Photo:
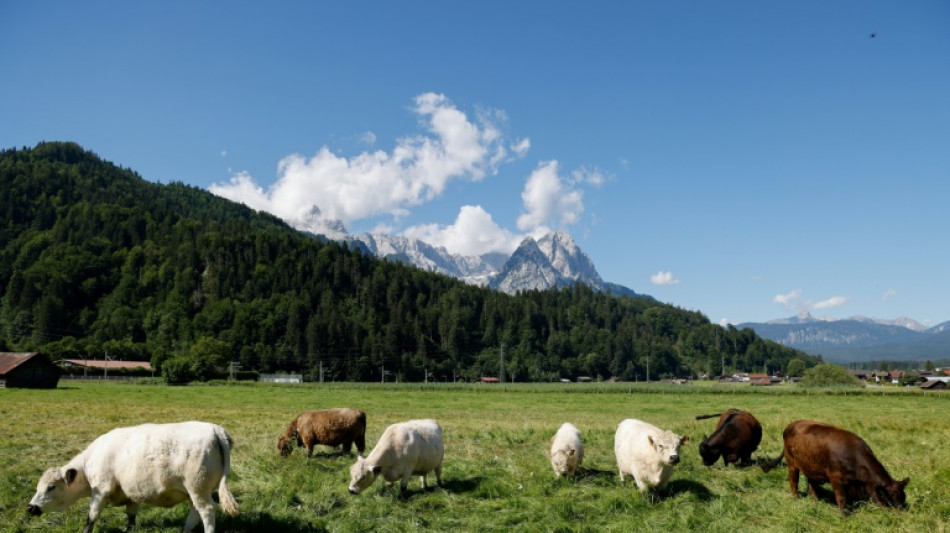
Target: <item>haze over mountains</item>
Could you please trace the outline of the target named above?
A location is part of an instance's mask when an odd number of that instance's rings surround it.
[[[838,320],[814,317],[806,312],[796,316],[762,323],[740,323],[737,328],[751,328],[759,335],[787,346],[797,348],[809,353],[822,355],[825,359],[838,362],[928,360],[950,359],[950,321],[929,328],[912,319],[905,317],[889,320],[885,320],[859,316]]]

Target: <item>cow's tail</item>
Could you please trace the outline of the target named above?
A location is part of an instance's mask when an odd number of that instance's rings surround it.
[[[716,414],[701,415],[697,415],[695,418],[696,420],[700,420],[712,418],[721,416],[724,413],[714,413]]]
[[[763,471],[764,472],[768,472],[778,466],[782,461],[784,457],[784,450],[776,459],[772,460],[767,460],[761,463],[760,465]]]
[[[238,514],[239,510],[237,502],[229,490],[227,483],[230,471],[230,452],[234,442],[231,436],[221,426],[215,426],[215,437],[220,448],[223,465],[223,470],[221,479],[218,488],[219,501],[222,508],[229,515],[234,516]]]

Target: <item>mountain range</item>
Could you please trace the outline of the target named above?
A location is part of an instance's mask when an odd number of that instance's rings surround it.
[[[600,292],[608,292],[615,295],[652,298],[624,286],[604,281],[597,271],[591,259],[584,253],[567,232],[561,231],[547,234],[538,240],[527,236],[509,257],[499,252],[475,256],[465,256],[448,252],[447,248],[433,246],[420,240],[380,233],[347,234],[343,224],[337,221],[327,222],[321,219],[319,210],[315,208],[306,216],[290,223],[302,231],[323,238],[345,242],[377,257],[412,265],[427,271],[445,274],[475,285],[484,286],[510,294],[521,291],[568,287],[578,283],[585,284]]]
[[[827,360],[839,362],[883,361],[938,360],[950,358],[950,321],[929,328],[912,319],[902,317],[891,320],[884,320],[858,316],[838,320],[825,318],[816,318],[806,312],[792,317],[761,323],[740,323],[737,328],[751,328],[760,336],[812,354],[821,355]]]

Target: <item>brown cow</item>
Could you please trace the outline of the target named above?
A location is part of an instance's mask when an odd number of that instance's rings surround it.
[[[730,409],[725,412],[711,415],[702,415],[695,417],[698,420],[720,416],[716,429],[712,435],[703,439],[699,446],[699,452],[704,465],[711,467],[721,456],[725,465],[738,462],[744,465],[751,463],[751,455],[757,448],[761,441],[763,429],[755,417],[747,411],[736,409]]]
[[[298,447],[306,446],[308,457],[312,455],[314,445],[337,446],[342,444],[342,452],[349,454],[354,443],[359,453],[363,454],[365,447],[366,413],[361,410],[349,408],[337,408],[331,409],[302,412],[292,421],[285,432],[278,440],[278,446],[281,456],[286,457],[292,452],[294,442]]]
[[[869,498],[884,507],[906,507],[905,488],[910,478],[895,482],[876,458],[867,443],[855,434],[828,424],[807,420],[797,420],[788,425],[783,434],[785,448],[779,457],[763,466],[763,470],[768,471],[777,466],[784,456],[787,463],[790,489],[793,495],[798,495],[799,472],[804,473],[809,485],[809,491],[817,500],[816,487],[825,482],[831,483],[840,512],[844,514],[847,503]]]

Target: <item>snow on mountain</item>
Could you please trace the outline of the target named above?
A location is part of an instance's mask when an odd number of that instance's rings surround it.
[[[587,284],[596,290],[610,292],[616,295],[643,296],[621,285],[605,282],[600,276],[590,258],[584,254],[567,232],[550,233],[538,240],[527,237],[510,257],[497,252],[478,256],[464,256],[448,252],[446,248],[432,246],[420,240],[380,233],[349,235],[340,221],[328,222],[320,218],[320,211],[315,205],[308,214],[290,223],[296,228],[308,233],[356,246],[377,257],[409,264],[425,270],[455,277],[472,284],[489,287],[511,294],[524,290],[542,290],[573,285],[577,283]]]
[[[492,253],[486,256],[464,256],[450,253],[443,247],[434,247],[420,240],[385,234],[376,234],[364,233],[345,239],[349,242],[358,242],[377,257],[400,261],[429,271],[452,276],[477,285],[485,285],[490,275],[498,269],[498,257]]]
[[[642,296],[630,289],[619,285],[605,282],[600,276],[589,257],[581,251],[569,234],[562,232],[545,235],[538,242],[529,237],[523,240],[520,246],[505,264],[499,273],[492,277],[489,287],[511,294],[521,290],[541,290],[569,286],[579,283],[588,285],[596,290],[610,292],[617,295]]]

